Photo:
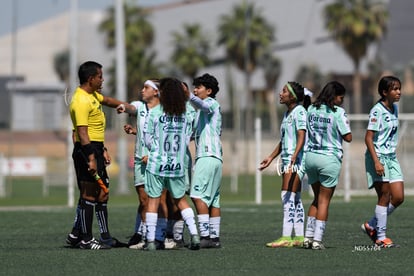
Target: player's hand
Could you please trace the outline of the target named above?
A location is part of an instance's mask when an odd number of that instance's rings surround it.
[[[379,162],[375,162],[375,170],[377,174],[377,175],[382,176],[384,176],[384,171],[385,171],[383,166],[381,162],[377,161]]]
[[[128,124],[127,124],[125,125],[124,126],[124,130],[127,134],[131,134],[136,135],[137,130],[135,130],[137,129]]]
[[[126,111],[126,108],[124,104],[121,104],[117,106],[116,109],[118,114],[123,113]]]
[[[265,159],[260,163],[259,170],[261,171],[269,166],[272,161],[273,160],[269,157]]]
[[[107,166],[111,164],[111,157],[107,151],[106,150],[103,152],[104,162],[105,160],[105,165]]]
[[[143,156],[141,160],[143,164],[147,164],[148,160],[148,155],[144,155],[146,156]]]

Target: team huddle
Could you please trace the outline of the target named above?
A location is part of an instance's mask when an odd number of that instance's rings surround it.
[[[141,91],[141,100],[127,103],[101,94],[103,80],[102,65],[89,60],[80,66],[78,73],[80,84],[75,90],[70,106],[70,114],[73,126],[73,158],[79,191],[79,198],[72,230],[65,241],[72,247],[97,250],[124,247],[149,251],[187,247],[192,250],[221,247],[220,234],[221,217],[220,200],[220,190],[222,174],[221,115],[219,103],[215,98],[219,90],[217,79],[208,73],[193,79],[194,92],[190,92],[186,83],[171,77],[146,80]],[[266,244],[267,248],[300,247],[318,250],[325,249],[323,241],[328,217],[329,205],[339,180],[343,155],[342,142],[352,142],[352,134],[346,111],[341,107],[345,94],[345,87],[336,80],[326,84],[312,104],[311,99],[314,94],[297,82],[287,82],[279,94],[280,103],[287,106],[281,125],[281,139],[271,154],[260,163],[260,170],[267,168],[276,157],[280,155],[282,180],[281,195],[283,210],[283,224],[281,237]],[[398,102],[401,95],[401,81],[393,76],[385,76],[379,81],[378,91],[380,98],[371,110],[365,137],[366,151],[365,155],[366,175],[369,189],[375,189],[378,198],[373,217],[361,224],[361,229],[368,235],[374,246],[383,248],[398,247],[386,234],[388,216],[404,201],[404,185],[402,172],[396,156],[398,137]],[[105,167],[111,163],[111,158],[104,144],[106,123],[102,105],[111,107],[136,119],[135,125],[125,124],[124,129],[127,134],[136,135],[134,158],[134,184],[139,201],[133,234],[126,244],[110,235],[108,224],[109,179]],[[302,180],[306,174],[314,195],[306,216],[301,198]],[[100,239],[95,239],[92,234],[93,212],[98,220]],[[190,141],[194,141],[195,147],[194,165],[189,146]],[[184,231],[187,227],[190,238],[187,243],[184,239]],[[187,201],[188,195],[194,205],[196,214]]]
[[[91,61],[81,64],[78,72],[80,85],[75,92],[70,105],[70,112],[73,125],[73,134],[74,146],[73,157],[80,194],[73,228],[66,240],[70,246],[85,249],[109,249],[113,247],[127,247],[134,249],[154,250],[179,248],[185,246],[192,250],[203,248],[220,248],[220,191],[222,171],[221,122],[220,104],[214,99],[219,90],[218,82],[214,76],[205,74],[193,80],[194,94],[189,91],[186,84],[175,78],[150,79],[146,81],[141,91],[142,101],[127,103],[100,94],[103,81],[101,64]],[[109,180],[105,168],[111,161],[107,150],[104,145],[105,118],[101,104],[118,109],[117,113],[127,113],[136,119],[136,125],[124,125],[125,132],[136,136],[134,160],[134,183],[139,201],[135,222],[135,232],[127,243],[120,242],[109,233],[107,208],[108,196],[99,185],[97,178],[103,179],[105,186],[109,188]],[[94,208],[99,225],[100,239],[95,239],[92,234],[93,212]],[[190,140],[194,140],[195,148],[195,163],[193,167],[191,154],[188,147]],[[187,200],[187,194],[191,198],[197,213],[197,219]],[[191,238],[188,243],[183,240],[185,225]]]
[[[280,155],[282,168],[277,168],[282,174],[282,187],[281,196],[283,208],[283,224],[281,237],[266,244],[267,247],[275,248],[282,247],[301,247],[317,250],[326,249],[323,241],[328,215],[329,205],[339,179],[343,156],[342,141],[351,142],[352,138],[350,125],[345,110],[341,107],[345,94],[345,87],[337,81],[330,81],[325,86],[311,105],[312,93],[297,82],[288,82],[280,93],[280,103],[286,105],[287,109],[284,115],[281,125],[281,139],[272,153],[260,163],[260,170],[266,169],[276,157]],[[399,101],[401,94],[401,83],[399,79],[393,76],[385,76],[380,79],[378,86],[378,91],[380,98],[370,111],[368,126],[366,130],[365,141],[367,149],[365,155],[366,176],[369,189],[375,189],[377,196],[377,203],[372,217],[361,225],[362,231],[367,234],[375,247],[382,248],[400,247],[386,235],[387,225],[387,217],[404,201],[404,188],[403,175],[396,154],[398,138],[398,107],[395,103]],[[308,211],[305,225],[305,213],[301,198],[301,181],[306,174],[314,196]]]

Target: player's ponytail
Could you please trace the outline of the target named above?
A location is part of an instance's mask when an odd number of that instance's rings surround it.
[[[291,81],[293,82],[288,82],[287,85],[288,89],[296,99],[298,103],[302,103],[302,104],[306,110],[307,109],[311,103],[311,98],[313,94],[311,91],[306,88],[303,87],[300,83]]]
[[[304,96],[303,105],[306,110],[308,109],[308,108],[311,104],[311,98],[313,95],[313,91],[312,93],[309,89],[305,88],[304,89]]]

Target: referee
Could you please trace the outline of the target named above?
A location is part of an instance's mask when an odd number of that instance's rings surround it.
[[[73,247],[79,247],[83,249],[109,249],[112,247],[122,247],[127,246],[111,236],[108,227],[108,216],[107,205],[109,194],[109,179],[106,170],[106,166],[110,164],[111,160],[107,150],[104,145],[105,127],[106,127],[105,115],[102,109],[102,104],[111,107],[116,107],[123,102],[114,99],[101,94],[102,85],[104,80],[103,77],[102,65],[93,61],[87,61],[79,67],[78,75],[80,83],[80,86],[76,88],[70,106],[70,114],[73,126],[73,130],[74,150],[72,155],[80,194],[74,223],[72,231],[68,236],[66,242]],[[96,240],[92,234],[93,214],[94,210],[96,215],[100,232],[100,241]]]

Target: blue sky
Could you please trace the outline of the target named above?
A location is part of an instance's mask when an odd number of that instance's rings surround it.
[[[69,11],[71,0],[0,0],[0,36],[12,32],[12,26],[13,14],[16,14],[17,24],[18,28],[24,27],[34,23],[39,22],[47,18],[64,12]],[[114,5],[115,0],[78,0],[78,6],[80,10],[96,10],[105,9],[109,6]],[[176,0],[132,0],[134,2],[141,6],[153,6],[173,2],[180,2]],[[130,0],[123,0],[126,1],[132,1]]]

